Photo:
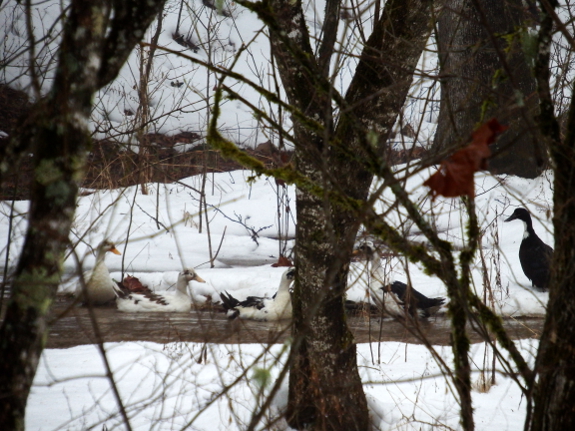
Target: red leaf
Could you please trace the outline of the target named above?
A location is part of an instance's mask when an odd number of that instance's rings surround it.
[[[480,170],[487,168],[487,160],[491,155],[491,151],[489,145],[495,142],[495,137],[509,127],[499,124],[498,120],[493,118],[476,129],[472,135],[472,140],[469,145],[454,153],[450,158],[443,161],[438,170],[427,180],[423,184],[431,189],[432,198],[434,199],[438,194],[446,197],[456,197],[466,195],[470,197],[474,197],[474,173]]]

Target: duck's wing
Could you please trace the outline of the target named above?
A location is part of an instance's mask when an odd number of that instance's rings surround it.
[[[525,274],[531,281],[533,286],[539,289],[543,290],[547,289],[550,277],[550,268],[547,266],[541,266],[533,267],[524,269]]]
[[[542,241],[539,237],[537,237],[525,247],[520,247],[520,260],[522,268],[525,274],[532,282],[533,286],[542,289],[546,289],[550,278],[550,270],[553,253],[553,249]]]
[[[145,294],[131,293],[126,297],[121,299],[117,299],[117,306],[120,311],[131,312],[186,312],[190,310],[191,306],[191,300],[185,298],[180,295],[166,294],[167,295],[153,294]]]
[[[169,305],[168,299],[164,296],[160,294],[157,294],[148,289],[148,290],[142,293],[136,293],[128,291],[125,287],[120,289],[120,283],[116,282],[118,288],[114,287],[118,298],[118,301],[122,302],[124,301],[133,303],[137,306],[143,308],[147,308],[161,306],[165,306]]]
[[[229,310],[238,307],[261,309],[265,307],[265,303],[270,299],[264,297],[248,296],[245,300],[240,301],[232,296],[227,292],[221,292],[220,295],[224,309]]]
[[[551,260],[554,252],[553,248],[548,245],[544,243],[543,242],[544,253],[546,257],[550,262]]]
[[[420,317],[429,317],[429,315],[435,312],[445,303],[446,299],[442,297],[429,298],[411,286],[410,290],[405,283],[398,281],[394,281],[390,287],[391,291],[396,294],[398,298],[406,304],[409,312],[413,316],[417,310]]]
[[[142,284],[142,283],[138,278],[133,276],[127,275],[124,279],[122,283],[123,287],[128,291],[132,293],[153,293],[149,287]]]
[[[409,290],[410,290],[409,294],[416,302],[418,307],[427,308],[435,306],[439,306],[445,303],[445,298],[442,297],[430,298],[418,291],[412,286],[408,289],[408,286],[404,283],[395,280],[390,289],[403,301],[406,301]]]
[[[226,291],[227,292],[222,292],[220,293],[220,297],[222,301],[222,305],[225,310],[230,310],[234,309],[241,302],[232,296]]]
[[[412,288],[412,294],[417,302],[417,307],[427,309],[435,307],[439,307],[444,304],[446,300],[444,297],[440,297],[430,298],[424,295],[418,291]]]
[[[158,294],[155,293],[151,291],[146,291],[148,292],[140,293],[133,293],[130,295],[134,296],[139,295],[143,298],[144,298],[150,303],[161,305],[167,305],[170,303],[169,302],[165,296]]]
[[[232,296],[227,292],[221,292],[220,297],[222,301],[223,308],[227,311],[227,314],[230,319],[234,319],[238,317],[250,319],[265,320],[265,313],[266,302],[271,300],[270,299],[261,297],[249,296],[244,300],[240,301]]]
[[[236,308],[240,318],[263,321],[273,321],[291,318],[292,314],[291,300],[289,294],[287,295],[277,295],[275,299],[256,297],[249,297]],[[242,304],[250,304],[252,305],[245,306]]]
[[[399,281],[395,281],[390,285],[386,287],[388,288],[383,288],[385,292],[386,291],[394,293],[397,297],[397,298],[403,302],[405,302],[405,301],[407,294],[407,285],[404,283]]]
[[[240,302],[239,303],[240,306],[247,308],[253,307],[254,308],[260,310],[266,306],[266,302],[269,301],[269,298],[253,296],[248,296],[246,299]]]
[[[149,287],[142,284],[140,280],[136,277],[128,275],[124,279],[124,280],[119,282],[113,279],[113,287],[115,292],[118,297],[124,297],[132,293],[147,294],[154,295],[154,293]]]

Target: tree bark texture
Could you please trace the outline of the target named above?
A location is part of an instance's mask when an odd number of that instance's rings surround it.
[[[534,431],[545,431],[575,429],[575,290],[575,256],[573,252],[575,241],[575,228],[573,222],[575,218],[575,163],[575,109],[572,101],[569,115],[567,136],[564,143],[552,147],[551,152],[555,166],[554,193],[554,212],[553,223],[556,234],[549,299],[547,306],[546,320],[539,347],[536,365],[537,380],[534,392],[534,408],[532,422],[530,429]]]
[[[441,97],[437,131],[433,145],[434,152],[444,157],[468,143],[472,132],[477,125],[493,117],[510,127],[491,147],[493,155],[489,163],[489,170],[496,174],[511,174],[529,178],[537,177],[548,165],[547,149],[534,120],[538,112],[538,99],[536,91],[536,83],[522,48],[521,38],[528,33],[517,31],[525,22],[526,17],[521,0],[490,1],[486,0],[445,0],[437,22],[437,35],[440,63]]]
[[[379,155],[403,104],[416,66],[429,35],[430,2],[396,0],[388,1],[364,49],[351,84],[344,98],[339,96],[328,81],[325,66],[332,45],[333,20],[325,24],[326,38],[320,47],[319,58],[314,57],[300,2],[274,0],[264,19],[269,27],[273,54],[290,103],[319,125],[316,130],[294,120],[296,169],[326,191],[323,196],[304,188],[298,188],[296,199],[297,205],[296,262],[298,277],[293,298],[294,308],[294,340],[292,350],[288,409],[286,413],[289,425],[297,429],[334,430],[368,430],[369,422],[366,401],[357,367],[355,343],[346,323],[344,311],[344,298],[347,282],[348,264],[359,222],[357,208],[347,208],[334,202],[328,190],[333,190],[359,201],[365,200],[378,163],[368,155],[374,148]],[[326,10],[337,11],[337,2],[327,1]],[[339,105],[339,115],[335,118],[334,103]]]
[[[134,1],[121,2],[123,7],[129,7],[130,15],[111,8],[118,3],[108,0],[77,0],[72,2],[65,21],[57,68],[52,88],[48,95],[34,107],[31,115],[22,125],[7,150],[1,154],[0,166],[30,152],[33,154],[34,178],[32,185],[26,237],[14,276],[5,318],[0,329],[0,428],[4,431],[23,430],[26,402],[47,335],[47,314],[54,299],[60,279],[62,262],[76,205],[78,183],[82,176],[86,153],[90,145],[89,120],[94,92],[114,78],[136,42],[156,15],[163,1],[147,2],[144,6]],[[109,24],[119,25],[120,29],[110,29]],[[135,23],[134,16],[142,20]]]
[[[573,348],[575,341],[575,255],[572,248],[575,243],[575,229],[573,225],[575,218],[575,202],[573,198],[575,190],[575,105],[572,99],[568,120],[567,133],[564,142],[557,141],[550,147],[555,167],[554,192],[554,212],[553,223],[556,234],[549,299],[547,306],[546,320],[539,347],[536,368],[538,378],[534,393],[534,410],[530,430],[537,431],[567,429],[575,429],[575,352]]]
[[[551,38],[553,33],[554,22],[551,13],[558,3],[554,1],[540,1],[541,8],[544,12],[541,24],[536,71],[541,102],[541,126],[549,143],[554,166],[554,215],[555,249],[553,258],[549,297],[545,325],[541,337],[535,369],[537,376],[533,396],[534,406],[525,428],[534,431],[566,430],[575,428],[575,352],[573,348],[575,344],[575,256],[572,249],[575,242],[575,230],[572,223],[575,218],[575,202],[573,198],[575,190],[575,100],[572,96],[567,122],[565,138],[561,141],[558,122],[555,118],[549,85],[549,62]]]

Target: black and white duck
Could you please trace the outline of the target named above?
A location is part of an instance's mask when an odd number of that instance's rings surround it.
[[[83,303],[89,302],[93,305],[104,305],[112,302],[115,298],[114,284],[112,280],[108,269],[105,262],[105,258],[108,252],[121,256],[114,243],[108,240],[103,240],[96,249],[96,259],[94,267],[91,271],[87,271],[84,275],[85,287],[79,284],[75,292],[75,296]]]
[[[364,241],[354,251],[354,255],[360,255],[368,259],[369,265],[369,288],[372,293],[382,290],[383,296],[382,307],[385,313],[395,317],[404,317],[406,312],[411,316],[417,316],[420,318],[426,318],[436,313],[446,301],[443,297],[430,298],[421,293],[414,288],[400,281],[395,281],[390,284],[385,283],[385,276],[381,262],[381,257],[374,246],[370,241]]]
[[[118,310],[125,312],[190,312],[192,303],[191,298],[188,293],[188,284],[190,281],[205,282],[193,269],[185,269],[179,273],[175,292],[154,293],[145,286],[137,292],[125,287],[121,284],[114,286],[115,293],[117,297],[116,301]]]
[[[274,321],[292,318],[292,307],[290,290],[290,286],[295,278],[296,268],[290,268],[283,273],[278,290],[272,298],[249,296],[244,300],[240,301],[226,292],[220,293],[221,300],[224,308],[227,312],[228,317],[231,319],[237,318],[264,321]]]
[[[521,220],[524,225],[524,232],[522,241],[519,250],[519,259],[524,273],[532,283],[532,286],[541,291],[545,291],[547,289],[550,277],[550,269],[553,252],[553,248],[546,244],[538,237],[533,228],[532,219],[529,212],[524,208],[516,208],[511,216],[504,220],[508,222],[515,220]]]
[[[390,285],[381,287],[382,291],[395,295],[396,301],[401,303],[404,310],[405,310],[412,316],[416,315],[420,318],[427,318],[436,313],[445,302],[445,298],[441,297],[430,298],[424,295],[415,289],[400,281],[395,281]]]

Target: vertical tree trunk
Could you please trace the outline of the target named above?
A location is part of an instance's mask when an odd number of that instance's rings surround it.
[[[569,113],[567,136],[562,144],[558,139],[551,147],[554,164],[554,215],[555,247],[549,299],[547,306],[546,320],[539,347],[536,366],[538,378],[534,393],[534,411],[530,429],[534,431],[547,431],[575,429],[575,352],[573,348],[575,341],[575,255],[572,248],[575,243],[575,202],[573,198],[575,194],[575,112],[575,105],[573,97]]]
[[[575,242],[575,227],[573,223],[575,219],[575,163],[575,100],[572,96],[568,117],[566,136],[562,143],[559,134],[559,128],[554,112],[549,85],[549,50],[554,24],[550,14],[545,13],[541,25],[536,72],[541,100],[541,127],[549,142],[554,165],[554,215],[555,247],[545,325],[541,336],[535,370],[538,377],[534,390],[534,409],[525,428],[534,431],[547,431],[575,429],[575,352],[573,348],[575,344],[575,256],[573,249]],[[546,10],[557,6],[557,2],[544,1],[541,9]]]
[[[78,181],[82,178],[85,158],[90,142],[89,123],[93,93],[114,78],[135,44],[156,14],[163,1],[149,2],[141,7],[136,0],[127,1],[114,10],[113,17],[110,22],[112,1],[108,0],[76,0],[71,3],[69,15],[66,19],[59,54],[59,61],[52,88],[46,99],[33,108],[33,112],[10,144],[10,148],[2,152],[1,164],[31,152],[34,158],[34,177],[32,184],[26,237],[11,287],[11,295],[4,320],[0,329],[0,429],[4,431],[23,430],[26,402],[47,335],[47,322],[46,317],[56,293],[61,273],[61,266],[76,205]]]
[[[91,98],[94,90],[92,82],[96,82],[104,34],[106,30],[105,19],[110,12],[106,1],[89,3],[74,2],[66,22],[54,86],[45,103],[36,106],[20,140],[34,155],[34,179],[32,183],[26,239],[17,266],[5,319],[0,330],[0,426],[3,430],[23,430],[26,402],[47,334],[46,315],[55,296],[60,277],[61,260],[68,242],[68,236],[75,210],[77,191],[77,179],[81,178],[85,154],[89,141],[88,121],[91,108]],[[95,67],[86,67],[92,55],[96,60]],[[83,30],[81,37],[73,33]]]
[[[136,113],[135,126],[137,129],[135,135],[139,144],[138,163],[138,182],[141,186],[142,194],[148,195],[148,183],[152,181],[153,175],[152,171],[151,150],[152,143],[147,135],[150,128],[149,124],[152,117],[150,110],[149,89],[149,85],[157,44],[162,31],[163,15],[163,7],[157,16],[157,26],[148,48],[141,46],[139,48],[140,59],[139,68],[139,82],[138,91],[139,105]]]
[[[356,363],[356,346],[345,320],[344,301],[349,261],[359,222],[355,208],[345,208],[335,202],[326,190],[334,190],[359,201],[366,199],[373,174],[369,167],[378,164],[368,158],[366,148],[374,144],[380,154],[406,97],[416,64],[420,57],[429,31],[430,2],[397,0],[388,1],[367,42],[353,79],[344,100],[336,98],[341,105],[339,122],[335,124],[331,94],[337,95],[327,80],[329,59],[333,50],[333,35],[337,30],[336,21],[328,19],[324,25],[324,39],[320,41],[319,58],[313,56],[300,1],[274,0],[271,9],[259,12],[270,29],[272,49],[289,102],[318,125],[317,131],[294,118],[296,169],[326,191],[323,196],[315,190],[298,189],[296,198],[298,223],[296,235],[296,262],[298,277],[294,294],[294,340],[292,350],[288,409],[286,413],[289,425],[298,429],[331,430],[367,430],[369,426],[367,405]],[[338,14],[340,0],[330,0],[325,6],[330,15]],[[368,142],[368,134],[376,139]]]
[[[296,266],[298,270],[299,281],[294,294],[294,339],[289,391],[288,422],[297,429],[336,430],[366,430],[369,426],[366,401],[357,367],[356,348],[352,335],[345,321],[344,298],[347,279],[347,257],[353,246],[353,239],[357,230],[357,220],[348,220],[348,224],[341,224],[342,217],[333,217],[339,209],[323,199],[303,190],[299,190],[297,197]],[[318,184],[325,183],[325,172],[318,171],[318,167],[300,158],[297,162],[297,169]]]
[[[538,100],[535,90],[535,82],[521,46],[521,35],[518,31],[525,18],[521,0],[511,0],[496,2],[481,0],[446,0],[439,16],[437,37],[440,61],[441,97],[437,131],[433,145],[434,152],[448,154],[456,148],[466,144],[476,125],[492,117],[497,117],[500,122],[508,124],[510,128],[491,148],[495,152],[489,163],[489,170],[495,174],[507,173],[529,178],[537,177],[548,164],[546,148],[533,119],[538,113]]]
[[[535,431],[575,430],[575,369],[575,291],[575,255],[572,250],[575,243],[575,202],[572,198],[575,194],[575,117],[575,108],[571,104],[568,135],[570,141],[551,149],[555,165],[554,198],[554,216],[553,221],[555,233],[555,248],[549,298],[544,329],[541,336],[536,365],[537,381],[534,393],[534,410],[530,430]]]

